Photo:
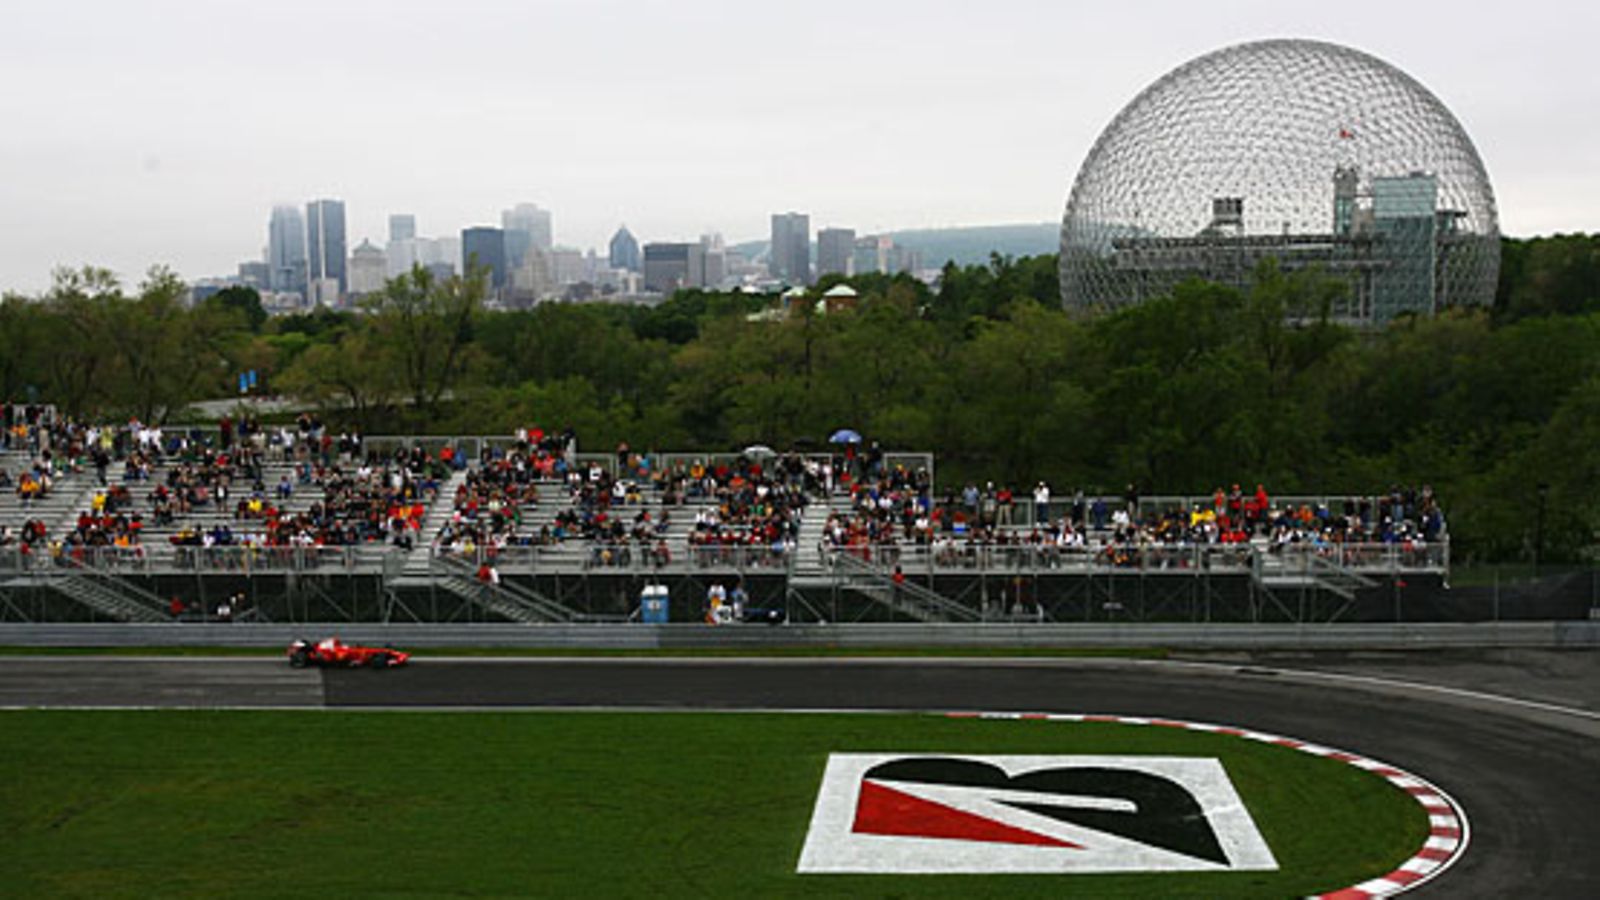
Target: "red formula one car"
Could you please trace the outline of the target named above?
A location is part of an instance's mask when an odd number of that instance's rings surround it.
[[[345,644],[336,637],[330,637],[314,644],[304,639],[297,640],[289,646],[287,653],[290,665],[296,668],[311,666],[332,667],[360,667],[385,668],[406,664],[411,654],[388,647],[365,647]]]

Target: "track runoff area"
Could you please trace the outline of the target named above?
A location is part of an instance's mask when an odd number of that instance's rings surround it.
[[[705,680],[675,676],[692,694],[656,710],[530,708],[563,664],[464,663],[424,658],[403,671],[327,671],[321,702],[362,710],[38,709],[0,712],[0,757],[30,776],[0,786],[0,829],[12,836],[0,853],[0,895],[277,895],[286,872],[331,891],[514,895],[803,895],[1177,897],[1389,896],[1425,884],[1459,860],[1471,837],[1466,813],[1448,794],[1418,775],[1354,753],[1261,731],[1173,719],[1025,712],[682,711],[719,702],[714,686],[729,670],[710,665]],[[220,677],[249,692],[256,661],[233,660]],[[557,686],[551,706],[573,706],[583,699]],[[152,705],[186,706],[185,694],[168,692]],[[181,680],[193,681],[201,661],[189,660]]]

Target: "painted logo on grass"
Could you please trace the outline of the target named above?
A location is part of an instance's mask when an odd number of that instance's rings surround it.
[[[1054,873],[1276,870],[1277,863],[1217,758],[1123,756],[967,756],[831,754],[797,871],[805,873]]]

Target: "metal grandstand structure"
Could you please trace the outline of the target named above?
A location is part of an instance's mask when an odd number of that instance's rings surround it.
[[[799,622],[1186,621],[1328,621],[1372,616],[1402,580],[1418,587],[1443,584],[1449,569],[1449,542],[1267,544],[1115,543],[1105,522],[1080,522],[1086,541],[1077,547],[1037,543],[1030,504],[1020,504],[1014,521],[983,542],[956,534],[924,543],[833,546],[824,533],[829,515],[851,509],[848,479],[811,494],[794,538],[780,546],[760,543],[702,544],[690,539],[693,514],[716,501],[705,497],[669,499],[648,488],[618,513],[670,512],[676,524],[654,545],[573,537],[544,544],[527,540],[574,505],[566,481],[540,481],[538,499],[521,511],[521,532],[503,547],[440,546],[433,539],[454,513],[452,499],[470,466],[453,470],[431,502],[411,547],[375,541],[346,546],[178,545],[172,537],[232,522],[227,508],[195,509],[174,522],[148,527],[138,547],[64,547],[56,539],[33,547],[0,546],[0,621],[211,621],[220,602],[229,600],[231,619],[270,622],[515,622],[529,625],[634,621],[645,585],[669,587],[674,621],[698,621],[710,585],[740,586],[753,607],[782,610],[782,619]],[[11,491],[0,497],[0,523],[17,527],[25,517],[44,522],[58,540],[101,487],[94,473],[67,470],[57,480],[52,494],[23,507]],[[512,439],[373,437],[368,447],[451,446],[474,458]],[[1284,497],[1286,507],[1378,510],[1381,498]],[[1210,507],[1212,497],[1140,497],[1134,515]],[[739,455],[665,454],[652,457],[652,466],[727,463]],[[885,465],[932,470],[932,454],[888,454]],[[580,455],[578,464],[617,468],[615,455]],[[262,475],[268,484],[291,464],[274,461]],[[294,509],[314,503],[308,489],[286,505]],[[494,567],[495,580],[482,578],[485,564]]]
[[[1102,132],[1077,174],[1063,217],[1060,264],[1062,299],[1068,308],[1115,308],[1169,293],[1179,282],[1196,277],[1244,288],[1260,262],[1273,258],[1286,271],[1318,267],[1349,282],[1351,290],[1334,317],[1357,324],[1381,324],[1399,315],[1492,302],[1499,265],[1499,232],[1494,194],[1482,161],[1461,124],[1431,92],[1396,67],[1348,47],[1308,40],[1268,40],[1227,47],[1178,66],[1135,97]]]

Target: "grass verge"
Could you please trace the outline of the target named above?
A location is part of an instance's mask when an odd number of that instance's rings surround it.
[[[1376,777],[1337,762],[1222,735],[1125,725],[973,720],[907,715],[281,712],[117,711],[0,712],[0,754],[9,773],[0,783],[0,896],[186,897],[377,896],[855,896],[1286,897],[1341,887],[1387,872],[1422,843],[1427,821],[1411,798]],[[828,752],[871,752],[1183,754],[1220,757],[1282,868],[1278,872],[1189,875],[1000,876],[799,876],[794,870]]]

